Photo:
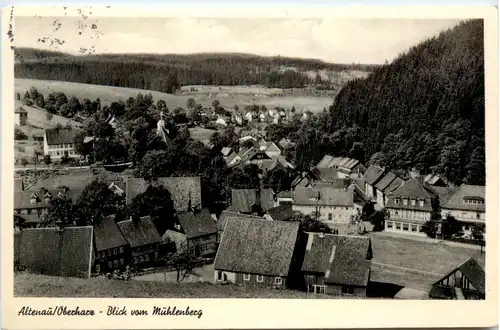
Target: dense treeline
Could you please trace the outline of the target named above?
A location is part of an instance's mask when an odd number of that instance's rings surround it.
[[[264,57],[242,54],[206,54],[184,55],[101,55],[52,57],[40,60],[24,59],[19,54],[15,69],[15,76],[19,78],[25,78],[53,80],[136,88],[172,93],[181,85],[262,85],[275,88],[300,88],[306,86],[316,81],[299,71],[326,69],[331,70],[357,69],[367,71],[371,70],[373,66],[363,65],[345,65],[325,63],[321,61],[276,57]],[[286,69],[293,66],[298,71]]]
[[[485,184],[484,72],[483,20],[473,20],[464,23],[416,46],[390,64],[376,69],[367,79],[352,81],[341,90],[330,110],[331,118],[330,132],[345,127],[359,126],[361,142],[372,163],[395,169],[408,169],[415,168],[422,172],[434,172],[442,175],[455,184],[463,182],[474,184]]]

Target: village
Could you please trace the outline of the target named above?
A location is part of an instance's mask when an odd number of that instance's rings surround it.
[[[112,281],[131,280],[170,282],[186,285],[190,281],[305,292],[309,295],[350,298],[452,299],[485,299],[484,259],[485,211],[485,186],[463,184],[455,185],[436,174],[411,171],[405,176],[396,171],[348,157],[324,153],[318,162],[306,168],[297,166],[289,155],[297,143],[285,137],[278,140],[268,135],[271,124],[276,129],[292,121],[299,123],[315,120],[316,114],[281,108],[249,107],[244,111],[225,109],[215,99],[213,109],[189,104],[189,108],[198,109],[196,116],[179,120],[180,111],[169,113],[156,107],[155,143],[171,148],[184,147],[177,136],[194,128],[214,129],[215,138],[199,139],[209,151],[209,164],[221,159],[232,180],[225,197],[204,182],[217,179],[217,172],[206,175],[162,175],[163,160],[144,157],[141,163],[99,161],[95,156],[99,141],[97,136],[86,135],[83,140],[85,155],[80,154],[77,137],[81,130],[73,127],[58,127],[45,130],[39,140],[46,166],[16,167],[14,201],[14,261],[16,271],[55,276],[88,278],[101,277]],[[99,119],[104,128],[120,129],[120,121],[112,114],[104,114]],[[17,127],[22,127],[30,120],[21,106],[15,111]],[[83,208],[92,219],[75,216],[77,207]],[[100,201],[96,191],[107,193],[105,202]],[[171,213],[158,205],[167,204],[171,203]],[[231,132],[232,139],[219,138]]]

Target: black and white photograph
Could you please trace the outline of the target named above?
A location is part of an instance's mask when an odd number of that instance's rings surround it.
[[[493,219],[486,203],[485,21],[480,18],[434,18],[166,17],[120,17],[93,14],[91,7],[61,7],[51,15],[11,15],[10,50],[13,54],[13,107],[4,111],[14,111],[14,179],[13,190],[13,297],[76,298],[207,298],[443,300],[484,300],[497,294],[486,286],[487,232]]]

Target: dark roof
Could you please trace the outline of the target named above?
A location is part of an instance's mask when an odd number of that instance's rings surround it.
[[[370,238],[366,237],[352,236],[344,236],[325,234],[321,238],[321,234],[315,233],[308,233],[308,240],[302,270],[303,272],[322,273],[325,278],[325,283],[365,286],[368,284],[370,269],[371,249],[371,243]]]
[[[423,178],[424,182],[431,185],[438,185],[445,186],[446,184],[446,183],[442,178],[437,175],[433,174],[429,174]]]
[[[370,165],[366,171],[364,175],[364,179],[368,184],[373,185],[381,178],[384,172],[384,169],[380,167],[374,165]]]
[[[319,168],[317,169],[320,179],[321,177],[321,180],[329,182],[333,182],[339,179],[338,170],[334,168]]]
[[[293,208],[292,210],[292,205],[288,205],[284,204],[269,209],[267,210],[267,214],[274,220],[279,221],[283,221],[291,219],[293,217],[294,213]]]
[[[228,219],[234,218],[253,219],[264,220],[264,218],[262,217],[245,214],[241,213],[233,212],[226,210],[224,210],[220,215],[218,219],[216,224],[218,232],[219,231],[223,231],[226,223],[227,223]]]
[[[83,191],[84,190],[78,189],[69,189],[68,191],[60,190],[50,190],[46,192],[38,191],[19,191],[15,193],[14,200],[14,209],[31,209],[48,208],[51,204],[45,200],[45,195],[50,196],[50,198],[57,198],[61,194],[69,198],[74,202],[76,201]],[[31,203],[32,196],[36,201],[35,203]]]
[[[252,206],[255,204],[260,204],[264,211],[274,206],[274,193],[272,189],[260,189],[260,200],[258,200],[257,195],[258,190],[254,189],[232,189],[232,200],[231,204],[230,211],[248,213],[252,211]]]
[[[383,192],[392,182],[392,181],[396,179],[396,175],[394,173],[390,172],[389,172],[384,176],[375,184],[375,188]]]
[[[15,109],[15,113],[27,113],[27,111],[22,107],[18,107]]]
[[[280,276],[284,277],[288,276],[298,234],[299,228],[299,222],[283,221],[251,220],[240,218],[232,218],[227,221],[218,251],[215,260],[214,269],[243,273],[258,274],[270,276]]]
[[[384,193],[387,194],[391,194],[391,193],[402,185],[403,185],[405,181],[402,179],[398,177],[396,177],[385,190]]]
[[[85,227],[68,227],[61,230],[57,228],[47,228],[25,229],[20,232],[16,238],[15,248],[19,249],[14,253],[23,266],[27,267],[30,272],[41,274],[56,276],[79,277],[89,277],[91,269],[93,242],[93,229],[90,225]]]
[[[48,145],[67,144],[75,143],[74,142],[76,137],[79,132],[78,130],[61,128],[60,129],[54,128],[56,129],[47,129],[45,132]]]
[[[190,202],[192,207],[197,207],[201,206],[201,182],[200,177],[163,177],[158,179],[158,183],[166,187],[172,196],[175,210],[179,212],[188,210]],[[146,191],[149,184],[148,182],[141,178],[126,178],[126,199],[128,204],[130,204],[134,197]]]
[[[104,217],[99,224],[94,226],[95,242],[95,246],[97,251],[102,251],[110,249],[128,245],[127,241],[126,241],[118,227],[115,221],[115,215],[109,215],[111,216]]]
[[[456,293],[454,288],[452,287],[440,285],[433,285],[430,291],[429,296],[430,298],[437,299],[456,299]]]
[[[94,180],[98,179],[108,183],[114,182],[117,183],[124,180],[121,176],[115,173],[108,171],[102,171],[98,173],[94,173],[88,170],[79,170],[75,171],[72,171],[68,173],[55,175],[38,180],[35,184],[27,189],[33,191],[38,191],[42,188],[50,189],[59,189],[63,187],[67,187],[71,189],[83,189]]]
[[[118,223],[119,228],[125,238],[131,247],[134,248],[140,246],[152,244],[161,242],[161,237],[158,232],[150,217],[146,216],[147,217],[142,217],[135,223],[131,220],[127,220],[119,222]]]
[[[391,195],[399,197],[416,198],[420,198],[422,199],[435,197],[435,194],[430,189],[426,188],[416,179],[410,179],[398,188],[391,193]]]
[[[485,273],[481,266],[477,262],[474,258],[471,257],[465,261],[457,267],[452,270],[446,275],[438,281],[437,280],[436,284],[445,279],[457,271],[460,271],[479,292],[484,295],[485,293]]]
[[[446,201],[442,206],[442,208],[449,209],[454,209],[470,211],[474,211],[485,212],[485,186],[461,185],[452,192],[450,193],[449,197]],[[464,201],[465,198],[479,198],[483,200],[483,204],[466,204]]]
[[[178,218],[181,226],[188,238],[193,238],[206,235],[215,234],[217,231],[216,223],[208,210],[202,209],[204,210],[193,212],[184,212],[178,214]]]
[[[296,187],[294,191],[293,196],[294,204],[301,205],[314,205],[337,206],[353,206],[353,201],[354,193],[352,189],[323,188]]]

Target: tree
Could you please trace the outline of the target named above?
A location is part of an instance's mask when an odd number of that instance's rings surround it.
[[[462,231],[462,227],[459,223],[453,216],[449,215],[447,215],[445,219],[442,221],[441,228],[441,234],[444,239],[448,239],[452,237],[453,235],[458,233]]]
[[[28,91],[26,91],[23,97],[23,101],[22,101],[25,105],[29,106],[33,105],[33,101],[30,99],[30,95]]]
[[[79,214],[78,215],[80,224],[95,225],[100,223],[101,219],[105,216],[112,214],[116,211],[117,195],[109,189],[109,185],[99,179],[95,179],[85,187],[76,204],[76,208]]]
[[[289,172],[285,169],[281,167],[277,167],[272,170],[267,172],[264,178],[263,183],[266,188],[272,188],[274,192],[288,191],[291,189],[291,185],[293,178]]]
[[[53,118],[53,114],[51,112],[47,112],[46,114],[46,118],[49,122],[50,123]]]
[[[44,98],[42,94],[38,94],[40,95],[37,95],[36,99],[34,100],[36,105],[41,108],[44,108],[45,106],[45,102]]]
[[[145,191],[133,198],[131,203],[128,208],[128,213],[133,219],[137,219],[142,216],[150,216],[160,235],[163,235],[167,229],[174,229],[174,223],[175,225],[174,216],[175,212],[171,194],[163,185],[156,183],[149,184]]]
[[[483,252],[484,240],[484,225],[474,225],[472,229],[472,237],[477,241],[478,241],[481,246],[481,253]]]
[[[21,96],[19,92],[16,92],[16,100],[21,100]]]
[[[58,224],[67,225],[72,224],[75,219],[74,205],[71,199],[65,196],[62,196],[51,199],[49,206],[48,211],[44,218],[44,225],[53,225]]]
[[[351,149],[350,148],[349,155],[350,157],[357,160],[361,162],[364,162],[365,153],[363,148],[363,144],[359,142],[354,142]]]
[[[40,95],[37,89],[35,88],[37,87],[32,86],[29,91],[29,98],[32,100],[36,100],[36,98]]]
[[[219,109],[220,103],[218,100],[214,100],[212,103],[212,105],[214,109],[214,112],[218,107]]]
[[[50,166],[51,162],[52,164],[51,156],[47,154],[46,156],[45,154],[43,160],[46,165],[49,166]]]
[[[312,216],[310,215],[298,214],[293,217],[291,221],[299,221],[300,223],[300,230],[303,232],[309,232],[328,233],[332,233],[332,230],[325,224],[317,220]]]
[[[28,157],[24,157],[22,158],[21,159],[21,163],[23,167],[27,167],[26,166],[29,162],[27,158]]]
[[[193,98],[189,98],[187,101],[187,109],[192,111],[196,106],[196,103],[194,99]]]
[[[157,101],[156,106],[157,110],[166,114],[169,112],[165,101],[161,99]]]
[[[431,238],[436,238],[437,233],[439,228],[439,224],[438,223],[435,219],[431,219],[423,224],[422,229],[423,232],[426,233],[427,236]]]
[[[176,270],[177,274],[176,280],[178,284],[183,281],[188,273],[192,271],[196,264],[197,259],[194,255],[184,251],[176,253],[168,258],[165,263],[165,269],[172,267]],[[166,275],[164,272],[165,278],[166,280]]]
[[[177,158],[173,149],[169,148],[166,150],[153,150],[147,151],[145,155],[139,165],[136,169],[136,176],[144,178],[147,181],[154,181],[160,177],[169,176],[176,170],[176,162]]]

